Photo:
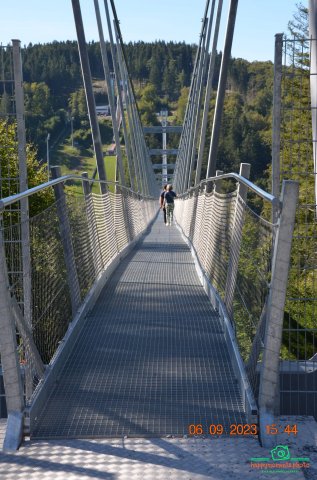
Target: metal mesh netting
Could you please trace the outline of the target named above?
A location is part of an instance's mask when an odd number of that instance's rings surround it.
[[[7,118],[10,116],[15,115],[15,102],[14,79],[14,71],[12,53],[12,46],[10,45],[5,46],[1,45],[0,48],[0,118]]]
[[[44,364],[48,364],[55,351],[59,342],[64,336],[71,318],[71,309],[69,288],[67,282],[66,269],[61,241],[56,203],[41,214],[30,220],[30,235],[32,278],[32,298],[33,310],[32,326],[34,339]]]
[[[114,216],[114,221],[116,228],[117,247],[121,251],[129,241],[129,228],[127,210],[125,206],[126,199],[124,197],[124,190],[120,193],[113,194]]]
[[[317,403],[316,399],[317,383],[316,369],[317,343],[317,262],[316,244],[317,233],[315,187],[316,173],[314,166],[312,122],[312,113],[316,106],[311,104],[311,83],[316,82],[314,74],[310,74],[310,46],[317,40],[283,39],[282,77],[281,86],[281,127],[280,138],[281,178],[299,181],[299,195],[293,239],[289,277],[285,308],[281,356],[281,384],[280,389],[282,393],[283,411],[317,416]]]
[[[68,196],[67,201],[69,224],[70,222],[72,242],[74,253],[75,263],[77,267],[77,272],[80,290],[81,299],[83,299],[102,269],[103,264],[99,264],[94,261],[94,255],[97,249],[93,221],[95,221],[94,213],[91,209],[89,203],[86,205],[85,198],[82,196],[75,195],[77,196]]]
[[[267,220],[271,216],[266,204],[266,210],[259,214],[247,205],[240,199],[244,213],[244,221],[238,265],[237,280],[233,301],[234,323],[240,352],[247,366],[248,377],[255,393],[258,387],[257,362],[261,359],[261,355],[264,344],[265,327],[266,301],[269,291],[269,287],[271,280],[271,274],[273,243],[277,227]]]
[[[299,181],[300,189],[293,242],[292,255],[285,312],[282,358],[289,360],[310,360],[317,352],[317,263],[316,242],[317,234],[316,211],[316,204],[314,196],[314,186],[316,179],[316,172],[314,172],[310,91],[309,54],[310,42],[303,40],[289,40],[285,39],[283,44],[284,48],[284,58],[282,74],[282,96],[281,100],[282,108],[281,135],[281,179],[290,179]]]
[[[14,79],[12,59],[12,47],[8,46],[6,47],[0,46],[0,132],[2,140],[0,148],[0,198],[2,198],[19,192],[19,176],[17,156],[17,150],[12,143],[12,138],[16,140],[16,128],[11,120],[15,114],[14,91]],[[20,219],[20,208],[18,203],[10,207],[6,212],[3,219],[6,225],[14,225],[18,223]],[[20,239],[20,228],[16,228],[5,238],[6,248],[11,248],[16,251],[19,248],[18,243]],[[11,277],[17,275],[15,272],[22,272],[22,267],[21,260],[16,253],[10,256],[15,259],[14,264],[8,265],[8,269],[13,283],[17,283],[19,280]]]
[[[224,195],[216,192],[211,196],[207,195],[205,205],[206,215],[209,216],[210,228],[209,238],[205,238],[201,246],[205,254],[206,270],[209,274],[210,279],[212,283],[224,299],[226,284],[226,280],[228,268],[230,246],[231,228],[234,210],[234,195]]]
[[[0,199],[18,193],[20,189],[19,180],[19,170],[17,140],[17,135],[15,119],[15,96],[12,47],[9,45],[5,47],[1,45],[0,48],[0,133],[1,137],[0,152]],[[4,224],[12,226],[17,224],[20,220],[20,203],[15,203],[6,209],[3,215]],[[20,229],[17,229],[13,234],[12,243],[16,244],[20,239]],[[8,235],[4,242],[11,242],[11,237]],[[22,272],[22,263],[19,267],[19,271]],[[14,271],[17,271],[17,263]]]
[[[0,151],[0,198],[18,193],[20,189],[19,182],[18,151],[15,147],[17,140],[17,133],[15,121],[16,112],[13,58],[12,45],[4,46],[0,45],[0,134],[1,138]],[[16,203],[6,210],[0,221],[7,225],[13,226],[4,239],[6,253],[10,254],[11,262],[8,266],[8,272],[10,279],[16,291],[17,300],[23,309],[23,272],[21,249],[21,231],[20,227],[13,227],[21,220],[20,204]],[[4,403],[0,401],[0,416],[2,416],[1,408]],[[0,358],[0,368],[1,366],[1,356]]]
[[[22,262],[21,241],[20,243],[21,235],[21,229],[20,225],[12,225],[12,226],[5,228],[3,233],[6,256],[9,260],[7,263],[7,266],[10,284],[15,293],[16,298],[19,304],[23,301],[23,294],[22,271]]]
[[[109,193],[104,196],[94,194],[92,195],[96,221],[98,237],[99,237],[99,243],[101,250],[101,254],[104,265],[107,265],[112,258],[118,253],[117,245],[117,241],[115,233],[114,218],[114,208],[111,201],[112,194]]]
[[[264,307],[270,281],[273,240],[275,227],[265,218],[270,218],[271,212],[269,205],[255,205],[251,198],[247,205],[236,192],[228,193],[218,193],[215,188],[211,193],[206,193],[200,185],[176,201],[175,216],[184,233],[192,242],[202,267],[213,285],[226,305],[230,319],[234,328],[242,357],[248,366],[248,372],[254,393],[257,387],[256,378],[256,365],[262,350],[264,337],[263,322],[261,324],[261,315]],[[237,266],[237,281],[232,283],[228,277],[233,273],[233,265]],[[232,292],[232,306],[229,307],[228,296]]]
[[[185,235],[190,239],[194,246],[201,264],[215,288],[223,295],[226,283],[226,277],[228,266],[230,242],[230,220],[232,217],[232,211],[234,207],[234,196],[219,194],[215,192],[210,193],[206,193],[202,187],[196,187],[175,203],[175,217],[178,223],[182,228]]]
[[[34,391],[41,377],[33,345],[34,343],[43,363],[47,364],[51,361],[73,318],[71,296],[72,280],[68,275],[62,238],[59,210],[64,204],[59,200],[41,213],[29,220],[31,257],[32,301],[32,318],[31,337],[27,333],[23,321],[17,324],[20,335],[18,342],[20,364],[26,366],[25,375],[31,376]],[[99,275],[115,256],[127,246],[129,242],[145,229],[154,216],[157,209],[157,202],[141,198],[127,189],[121,189],[120,193],[100,195],[93,194],[85,195],[66,194],[66,207],[70,230],[71,242],[80,291],[79,303],[83,301],[87,293]],[[21,294],[21,286],[20,277],[15,277],[13,273],[20,261],[21,252],[14,240],[19,237],[21,224],[6,226],[3,230],[4,239],[10,239],[10,244],[6,243],[6,260],[10,269],[9,280],[13,301],[19,301]],[[29,402],[33,392],[29,392],[26,398]]]

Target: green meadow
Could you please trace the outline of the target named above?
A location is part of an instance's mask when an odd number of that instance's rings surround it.
[[[77,146],[71,147],[69,140],[66,140],[61,144],[52,149],[50,153],[50,165],[60,165],[63,175],[71,174],[78,175],[82,175],[82,173],[87,172],[90,179],[93,175],[96,167],[96,161],[93,150],[89,148],[89,149],[80,148]],[[105,155],[104,160],[106,171],[107,180],[114,182],[115,180],[116,166],[116,157],[106,155],[108,145],[104,145],[103,150]],[[71,183],[71,190],[75,193],[82,193],[82,188],[80,179]],[[95,184],[92,191],[99,192],[99,184]],[[112,185],[109,190],[113,190]]]

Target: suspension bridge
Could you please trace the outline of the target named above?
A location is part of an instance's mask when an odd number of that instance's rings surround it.
[[[217,169],[217,156],[228,69],[238,0],[231,1],[210,140],[207,131],[222,4],[222,0],[206,2],[183,126],[142,127],[127,64],[122,36],[114,1],[104,2],[109,44],[105,42],[98,0],[94,0],[105,80],[107,86],[116,152],[118,182],[110,182],[107,178],[79,0],[72,0],[79,52],[97,168],[94,175],[62,175],[60,167],[51,167],[51,181],[29,189],[27,182],[21,48],[18,39],[5,52],[11,58],[12,78],[5,81],[12,87],[20,172],[6,179],[9,194],[1,195],[0,264],[0,353],[5,396],[4,435],[0,468],[1,478],[24,478],[31,474],[63,479],[67,473],[75,478],[126,478],[135,466],[134,478],[220,478],[261,478],[251,461],[263,461],[263,448],[302,448],[294,460],[313,462],[315,432],[311,417],[316,416],[316,352],[305,346],[306,357],[281,356],[283,335],[293,330],[285,325],[285,305],[291,301],[288,286],[298,210],[312,206],[300,204],[298,179],[281,168],[283,80],[298,65],[283,65],[283,52],[297,46],[276,35],[273,118],[272,187],[268,192],[250,181],[250,164],[242,163],[239,172],[225,173]],[[170,153],[163,138],[161,173],[158,183],[144,135],[158,131],[165,136],[170,129],[180,134],[179,148]],[[176,194],[173,225],[165,225],[159,209],[161,179],[172,181]],[[48,195],[50,205],[30,217],[30,204],[40,204],[44,194]],[[114,66],[117,96],[111,84],[108,53]],[[307,340],[317,328],[308,326],[296,332]],[[307,431],[313,441],[309,456],[304,447]],[[303,478],[309,468],[300,467],[291,478]],[[205,151],[209,149],[206,175],[202,176]],[[80,194],[69,187],[75,183],[83,188]],[[169,154],[176,155],[176,161],[168,162]],[[226,461],[232,454],[235,467]],[[313,137],[306,140],[312,147]],[[309,69],[301,73],[309,77]]]

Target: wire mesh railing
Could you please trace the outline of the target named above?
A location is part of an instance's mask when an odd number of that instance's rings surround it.
[[[44,366],[51,362],[74,317],[73,294],[78,281],[76,304],[79,309],[95,281],[125,247],[147,228],[157,211],[157,201],[143,197],[126,188],[117,185],[114,193],[108,192],[102,195],[91,193],[89,187],[83,194],[65,193],[66,204],[61,198],[57,199],[46,209],[29,220],[31,262],[32,320],[30,328],[24,321],[22,311],[18,304],[21,296],[21,283],[19,277],[15,278],[12,273],[21,255],[20,243],[13,243],[13,239],[18,236],[21,225],[2,225],[2,235],[5,240],[11,238],[10,248],[6,248],[6,262],[10,267],[8,278],[11,297],[14,307],[15,322],[19,333],[18,342],[19,363],[25,370],[25,382],[31,382],[32,386],[25,389],[26,401],[31,403],[33,393],[44,374]],[[71,246],[75,268],[73,277],[69,275],[69,260],[66,256],[64,234],[65,226],[61,221],[60,209],[66,206]]]
[[[259,377],[257,369],[257,362],[261,360],[265,337],[266,302],[269,292],[269,287],[271,282],[273,247],[277,229],[277,224],[273,224],[268,220],[270,211],[269,204],[265,205],[266,211],[258,212],[252,204],[248,205],[240,199],[241,207],[244,211],[244,223],[242,231],[242,238],[238,263],[237,279],[233,302],[234,322],[237,338],[241,355],[247,366],[247,372],[254,392],[257,398]]]
[[[175,209],[175,217],[184,234],[190,241],[196,252],[197,257],[204,272],[224,303],[238,342],[240,353],[245,363],[249,379],[254,393],[258,390],[257,363],[260,359],[264,344],[264,330],[261,321],[270,285],[273,242],[277,226],[270,223],[272,204],[252,194],[247,195],[246,202],[239,194],[230,178],[229,181],[213,182],[213,188],[210,188],[210,181],[203,182],[177,199]],[[232,267],[233,263],[237,266],[236,271]]]
[[[17,159],[18,155],[17,148],[13,148],[17,141],[17,127],[15,121],[15,96],[13,62],[11,45],[5,46],[0,45],[0,135],[3,140],[0,147],[0,198],[2,198],[19,192],[19,168]],[[21,284],[19,290],[23,289],[22,282],[22,258],[17,255],[12,254],[10,257],[15,259],[14,263],[7,264],[12,283],[17,284]],[[19,227],[11,230],[11,235],[6,235],[4,240],[6,245],[6,250],[12,249],[14,251],[19,249],[18,243],[21,238],[21,233]],[[9,207],[5,214],[5,219],[7,224],[14,225],[20,221],[20,204],[17,203]],[[23,291],[18,295],[19,301],[23,296]]]
[[[66,268],[63,253],[63,247],[61,243],[57,207],[57,201],[52,206],[34,218],[30,219],[30,237],[32,292],[32,329],[36,345],[44,364],[48,364],[65,333],[72,316],[69,287],[67,280]]]
[[[316,160],[316,125],[313,120],[316,115],[316,105],[311,100],[316,87],[316,68],[311,57],[312,52],[316,47],[316,39],[288,38],[282,39],[281,96],[280,161],[280,179],[291,179],[299,182],[299,199],[297,207],[289,278],[284,318],[283,339],[281,354],[282,363],[281,388],[283,399],[283,410],[287,413],[292,412],[317,416],[316,392],[317,388],[317,264],[316,244],[317,234],[316,209],[316,187],[317,183]]]
[[[24,115],[22,77],[22,67],[20,51],[20,44],[19,40],[13,40],[12,45],[0,46],[0,135],[2,140],[0,147],[0,198],[15,194],[27,188],[27,170],[24,128]],[[3,238],[5,252],[9,253],[14,261],[6,265],[10,281],[15,285],[16,293],[16,300],[27,322],[30,322],[30,315],[31,293],[29,287],[29,272],[25,265],[28,257],[28,248],[27,250],[29,232],[25,228],[28,209],[27,198],[9,206],[3,216],[4,224],[12,227],[10,234]],[[19,228],[14,226],[20,222]],[[2,366],[2,355],[0,361]]]

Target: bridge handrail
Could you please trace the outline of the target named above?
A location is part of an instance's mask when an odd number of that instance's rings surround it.
[[[28,197],[45,189],[70,180],[77,180],[91,182],[93,181],[93,179],[83,177],[79,175],[69,174],[53,180],[51,180],[42,184],[31,188],[22,192],[0,199],[0,211],[2,211],[8,206],[16,202]],[[210,177],[201,181],[199,185],[191,188],[179,196],[180,198],[209,182],[216,182],[225,179],[232,179],[236,180],[240,183],[243,184],[258,195],[265,200],[270,202],[273,205],[280,205],[280,200],[256,185],[244,177],[236,173],[232,172],[230,173],[222,174],[218,176]],[[133,191],[127,187],[121,186],[118,182],[108,181],[104,181],[94,178],[94,182],[120,186],[120,188],[130,191],[138,195],[139,193]],[[154,198],[152,197],[143,195],[143,198]]]
[[[232,324],[236,339],[243,354],[248,378],[254,395],[258,394],[259,421],[262,445],[268,447],[272,440],[267,434],[266,425],[274,423],[274,412],[279,403],[276,387],[279,383],[279,365],[284,323],[284,313],[287,289],[291,250],[299,188],[298,182],[284,179],[280,198],[275,197],[241,176],[243,163],[240,168],[240,174],[230,173],[208,178],[180,195],[175,207],[176,220],[197,258],[203,274],[214,290],[209,289],[214,307],[220,311],[219,305],[223,304],[223,310]],[[251,190],[257,195],[270,204],[261,206],[260,216],[257,205],[247,203],[247,190]],[[217,183],[225,179],[232,179],[239,184],[229,192],[223,195]],[[259,361],[261,362],[260,383],[257,370]],[[268,216],[272,218],[272,222],[267,221]],[[247,295],[250,301],[246,301]]]
[[[154,199],[150,196],[142,195],[138,192],[135,192],[131,189],[127,187],[121,185],[117,182],[110,181],[106,181],[84,177],[79,175],[69,174],[60,177],[56,179],[52,180],[31,188],[22,192],[0,199],[0,212],[4,210],[8,206],[14,203],[23,199],[31,196],[47,188],[52,187],[61,183],[71,180],[77,180],[89,182],[94,182],[118,186],[122,189],[126,190],[137,195],[141,195],[145,199]]]
[[[158,213],[158,202],[154,197],[146,196],[116,182],[105,180],[101,183],[114,187],[105,189],[105,194],[91,194],[92,179],[86,173],[62,175],[57,166],[53,171],[53,178],[23,192],[0,199],[0,324],[1,330],[0,341],[1,361],[5,377],[8,411],[22,411],[25,405],[31,405],[35,397],[41,390],[46,370],[45,366],[54,362],[63,346],[64,338],[73,331],[78,318],[83,318],[92,306],[100,291],[113,270],[141,237]],[[48,205],[44,202],[43,209],[27,220],[15,214],[16,210],[9,207],[50,188],[55,190]],[[67,195],[63,187],[66,182],[82,186],[82,192]],[[27,223],[28,238],[21,236],[23,222]],[[20,372],[22,364],[24,369],[26,381],[22,382]],[[17,331],[18,339],[13,333],[12,325]]]
[[[215,182],[220,181],[224,179],[232,179],[236,180],[247,187],[259,196],[273,205],[277,205],[280,206],[280,199],[269,193],[264,190],[253,183],[249,180],[237,173],[232,172],[230,173],[222,174],[218,176],[214,176],[203,180],[197,185],[189,189],[185,192],[178,196],[181,198],[189,193],[206,184],[210,182]]]

